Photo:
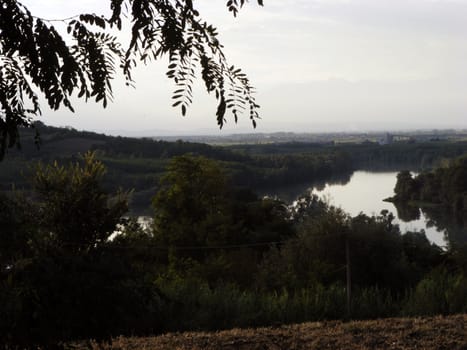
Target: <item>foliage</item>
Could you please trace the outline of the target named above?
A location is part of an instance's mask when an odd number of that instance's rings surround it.
[[[237,327],[257,327],[275,324],[293,323],[313,320],[334,319],[345,312],[345,289],[340,285],[336,285],[325,288],[320,286],[310,289],[304,289],[291,293],[284,289],[278,292],[257,292],[253,290],[242,290],[233,284],[221,285],[211,289],[208,284],[183,280],[164,281],[163,290],[165,294],[178,301],[167,313],[180,316],[172,319],[167,322],[173,329],[188,330],[192,329],[213,330],[225,329]]]
[[[403,313],[410,315],[435,315],[440,314],[463,313],[467,312],[467,303],[465,297],[467,290],[467,281],[465,275],[457,273],[449,273],[446,269],[440,268],[434,270],[430,273],[422,280],[418,284],[413,292],[409,297],[404,308]]]
[[[153,205],[155,213],[153,227],[154,241],[159,244],[168,247],[168,258],[175,270],[205,278],[212,283],[218,280],[226,281],[241,275],[242,262],[251,265],[242,267],[248,270],[255,270],[254,262],[260,258],[260,254],[268,245],[292,235],[291,225],[286,221],[287,216],[286,207],[278,201],[265,199],[260,201],[251,191],[234,189],[217,163],[204,157],[182,156],[173,158],[168,167],[168,171],[161,182],[161,188],[154,198]],[[253,278],[251,273],[246,280]],[[232,247],[238,249],[229,251]]]
[[[32,219],[37,213],[35,207],[25,200],[19,194],[12,198],[0,193],[0,271],[20,260],[30,255],[33,248],[32,245],[35,239],[34,230],[34,224]]]
[[[34,197],[16,196],[3,198],[0,215],[2,247],[0,251],[0,294],[1,302],[0,313],[4,316],[0,321],[0,342],[6,346],[11,343],[25,347],[35,344],[44,344],[82,336],[103,337],[117,329],[128,328],[122,325],[128,321],[132,311],[141,310],[142,299],[138,287],[131,277],[131,270],[114,255],[107,254],[102,250],[110,236],[122,221],[121,217],[127,210],[126,199],[120,195],[114,201],[100,186],[105,169],[92,153],[83,155],[83,160],[67,166],[61,166],[56,163],[49,165],[38,165],[33,180]],[[115,304],[120,304],[123,308],[115,308]]]
[[[224,126],[226,110],[230,110],[236,122],[242,110],[248,110],[250,119],[255,127],[258,114],[253,89],[246,75],[239,69],[228,64],[219,41],[216,28],[202,20],[192,0],[163,1],[113,0],[109,2],[111,13],[109,18],[95,14],[83,14],[61,20],[67,24],[67,33],[60,33],[53,25],[54,20],[36,17],[18,0],[6,0],[0,8],[0,157],[4,155],[5,149],[19,143],[18,127],[31,126],[33,118],[41,114],[39,102],[41,95],[53,111],[63,107],[73,111],[70,97],[74,94],[85,100],[94,99],[105,107],[112,98],[112,80],[120,69],[123,73],[129,86],[132,82],[132,70],[139,61],[146,63],[167,56],[169,60],[167,76],[174,81],[176,88],[173,94],[173,107],[180,107],[184,116],[192,100],[192,86],[198,69],[209,93],[213,92],[218,102],[216,117],[219,127]],[[115,30],[122,31],[125,25],[130,25],[131,37],[128,46],[124,47],[113,34]],[[245,1],[234,1],[228,0],[228,8],[235,16]]]
[[[429,243],[423,233],[410,233],[401,236],[398,226],[392,224],[393,217],[384,212],[379,216],[369,217],[363,214],[351,218],[340,210],[332,207],[324,207],[320,214],[309,216],[300,221],[297,237],[288,241],[279,249],[272,249],[265,256],[258,271],[257,286],[264,290],[279,290],[285,287],[291,290],[312,287],[318,284],[326,286],[336,283],[346,283],[346,244],[349,244],[352,284],[361,288],[375,287],[400,293],[416,284],[431,268],[441,263],[441,249]]]
[[[398,173],[398,180],[395,189],[395,200],[403,202],[410,200],[419,201],[434,204],[438,204],[445,208],[450,212],[452,217],[456,217],[463,218],[467,217],[467,157],[463,156],[447,162],[445,166],[439,167],[430,172],[424,172],[413,178],[405,172]]]
[[[167,173],[162,180],[162,186],[152,202],[155,209],[155,218],[154,222],[156,238],[166,244],[179,244],[183,243],[189,246],[211,243],[217,244],[216,240],[222,239],[222,229],[216,223],[224,221],[224,217],[227,213],[227,201],[225,197],[229,196],[225,177],[221,170],[214,162],[204,158],[195,158],[187,156],[175,157],[168,167]],[[220,231],[214,230],[219,227]]]
[[[105,169],[102,163],[95,159],[94,153],[86,153],[83,158],[83,165],[77,162],[66,167],[60,165],[56,162],[51,165],[38,164],[33,180],[33,187],[37,196],[37,203],[40,214],[38,218],[40,227],[44,228],[51,241],[60,245],[69,246],[70,249],[85,250],[92,249],[105,242],[115,230],[123,214],[128,210],[126,196],[122,193],[118,193],[115,198],[111,198],[102,188],[100,184],[105,173]]]
[[[416,183],[413,178],[411,173],[406,170],[397,173],[397,182],[394,191],[396,195],[397,200],[404,201],[410,200],[413,192],[416,191]]]
[[[82,255],[53,253],[49,251],[36,254],[28,263],[9,272],[9,277],[0,281],[0,291],[2,318],[0,322],[0,340],[2,344],[21,344],[25,347],[33,344],[52,345],[59,341],[81,338],[105,339],[109,336],[138,329],[138,333],[150,332],[160,327],[159,311],[160,297],[155,289],[150,289],[150,284],[143,284],[141,280],[133,276],[133,272],[126,263],[119,260],[117,254],[92,254]]]

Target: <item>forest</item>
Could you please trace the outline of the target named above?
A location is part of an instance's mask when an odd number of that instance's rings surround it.
[[[28,164],[29,168],[20,185],[2,192],[0,204],[0,342],[4,348],[65,347],[68,342],[80,339],[108,340],[116,335],[150,335],[170,331],[226,329],[333,319],[361,319],[401,316],[446,314],[467,312],[467,246],[452,246],[445,250],[429,242],[423,232],[401,232],[391,213],[384,211],[374,216],[361,214],[354,217],[310,194],[301,196],[293,205],[274,198],[261,198],[255,191],[260,183],[280,183],[325,178],[366,165],[379,166],[407,163],[417,168],[446,164],[441,160],[465,152],[465,143],[399,144],[389,147],[374,145],[334,145],[312,144],[248,145],[216,148],[208,145],[119,138],[48,127],[40,152],[26,146],[20,151],[10,151],[1,165],[3,177],[10,164]],[[151,192],[151,224],[143,225],[128,213],[132,187],[143,175],[149,180],[142,188]],[[444,166],[433,171],[441,177],[463,178],[459,170]],[[465,157],[449,163],[465,167]],[[436,195],[437,200],[446,197],[447,188]],[[395,194],[406,192],[398,181]],[[91,148],[88,152],[76,153],[76,147]],[[418,200],[417,194],[410,194],[411,199]]]

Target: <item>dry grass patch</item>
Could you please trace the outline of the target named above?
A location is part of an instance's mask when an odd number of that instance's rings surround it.
[[[215,332],[198,332],[172,333],[154,337],[131,338],[123,337],[116,338],[111,345],[101,345],[93,344],[93,349],[118,350],[134,350],[138,349],[155,350],[199,350],[203,349],[212,350],[219,349],[234,350],[263,350],[334,349],[356,349],[360,350],[381,349],[405,350],[410,349],[428,349],[467,350],[467,332],[466,327],[467,315],[444,316],[421,318],[399,318],[365,321],[342,322],[338,321],[307,323],[294,325],[253,329],[237,329]]]

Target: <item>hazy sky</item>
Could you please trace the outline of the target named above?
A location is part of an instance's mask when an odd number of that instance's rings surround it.
[[[261,117],[256,130],[260,132],[279,131],[296,131],[305,132],[398,129],[467,128],[467,0],[264,0],[265,6],[261,8],[252,0],[235,19],[226,9],[224,0],[194,0],[195,6],[200,10],[202,17],[218,27],[229,60],[247,73],[256,88]],[[236,126],[231,118],[222,132],[216,128],[214,96],[208,96],[200,83],[195,92],[195,100],[186,117],[182,117],[179,110],[171,107],[170,95],[175,86],[165,76],[166,61],[142,66],[135,71],[136,89],[126,88],[122,81],[114,81],[115,102],[105,110],[95,103],[76,103],[76,113],[48,111],[43,103],[44,121],[49,124],[110,133],[131,134],[185,134],[204,133],[225,134],[253,131],[246,115]],[[107,0],[22,0],[37,15],[48,18],[61,18],[84,12],[107,13]]]

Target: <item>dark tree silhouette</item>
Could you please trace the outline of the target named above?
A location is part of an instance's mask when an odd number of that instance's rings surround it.
[[[31,127],[34,118],[40,115],[39,95],[43,95],[51,109],[56,110],[63,107],[73,110],[70,98],[74,93],[84,100],[94,99],[105,107],[112,98],[112,81],[118,69],[122,71],[128,85],[132,85],[132,69],[140,62],[146,63],[151,60],[157,60],[164,56],[169,58],[167,76],[174,81],[176,87],[173,93],[174,107],[179,107],[184,116],[192,100],[192,85],[199,71],[209,93],[213,92],[218,102],[216,116],[219,127],[224,126],[226,110],[230,110],[236,122],[240,112],[247,111],[254,127],[258,116],[258,106],[255,101],[254,90],[245,74],[239,69],[228,64],[215,27],[203,21],[191,0],[109,0],[112,15],[108,18],[95,14],[83,14],[61,20],[67,24],[67,33],[61,33],[53,25],[55,21],[34,16],[27,7],[16,0],[0,0],[0,158],[8,148],[19,144],[19,127]],[[125,24],[131,27],[131,40],[126,48],[111,33],[124,30]],[[226,4],[229,11],[236,15],[246,0],[228,0]],[[263,0],[257,0],[258,4],[262,6]]]

